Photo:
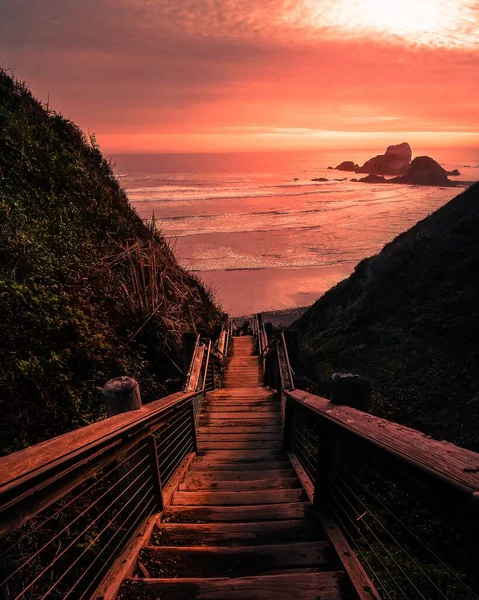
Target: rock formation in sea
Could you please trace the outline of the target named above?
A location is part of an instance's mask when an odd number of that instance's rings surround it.
[[[320,178],[314,178],[310,181],[315,182],[327,182],[328,180],[329,179],[322,177],[318,177]]]
[[[406,141],[400,144],[388,146],[386,150],[385,154],[376,156],[370,159],[361,167],[356,170],[357,173],[366,173],[378,175],[406,175],[408,171],[412,156],[412,151],[410,146]]]
[[[460,176],[460,173],[458,169],[455,169],[451,171],[447,171],[447,175],[450,176]]]
[[[387,183],[388,179],[387,181],[384,176],[372,174],[370,174],[358,180],[359,182],[374,183]]]
[[[398,183],[420,185],[446,186],[451,187],[457,185],[457,182],[449,181],[447,171],[442,167],[433,158],[426,156],[421,156],[414,159],[411,163],[409,170],[406,175],[393,178],[387,181],[390,183]]]
[[[338,165],[335,169],[338,170],[356,172],[357,169],[359,169],[359,165],[358,165],[352,161],[344,161]]]

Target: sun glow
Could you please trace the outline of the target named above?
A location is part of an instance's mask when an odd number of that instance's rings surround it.
[[[390,38],[400,38],[412,44],[428,45],[432,46],[471,47],[477,46],[479,30],[479,11],[478,4],[469,0],[337,0],[333,2],[321,0],[301,0],[294,18],[297,24],[299,19],[306,20],[315,28],[326,28],[350,37],[358,37],[368,35]]]

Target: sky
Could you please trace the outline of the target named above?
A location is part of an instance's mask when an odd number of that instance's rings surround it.
[[[321,148],[376,148],[403,141],[422,147],[479,147],[479,0],[22,0],[0,0],[0,65],[12,70],[18,79],[26,81],[36,96],[81,126],[85,131],[94,133],[105,152],[184,152]]]

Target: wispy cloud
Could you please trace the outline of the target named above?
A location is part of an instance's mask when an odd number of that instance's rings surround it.
[[[45,0],[0,0],[0,52],[4,64],[14,67],[18,76],[31,84],[35,93],[45,100],[49,94],[52,105],[97,134],[107,147],[125,135],[141,141],[141,136],[178,136],[186,144],[188,136],[203,135],[205,131],[226,135],[226,128],[252,135],[254,127],[305,138],[313,131],[373,132],[390,131],[476,131],[479,57],[478,4],[467,0],[260,0]]]

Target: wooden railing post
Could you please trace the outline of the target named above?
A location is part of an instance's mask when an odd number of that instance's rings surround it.
[[[339,443],[327,423],[318,422],[318,456],[316,468],[315,479],[313,503],[315,507],[324,507],[327,505],[331,482],[340,468],[340,464],[341,456]]]
[[[291,445],[291,441],[293,428],[294,408],[294,402],[287,398],[286,396],[285,401],[284,417],[283,430],[283,450],[288,451]]]
[[[197,338],[197,334],[193,332],[188,332],[182,334],[182,340],[183,368],[183,383],[185,383],[190,367],[193,356]]]
[[[300,331],[294,330],[285,330],[283,335],[284,335],[286,347],[288,353],[289,361],[291,368],[296,375],[298,373],[299,359]]]
[[[331,390],[331,403],[338,405],[345,405],[365,412],[369,412],[372,394],[372,385],[370,380],[357,374],[349,373],[335,373],[332,375]]]
[[[152,477],[156,502],[157,503],[158,511],[162,511],[164,507],[162,483],[161,480],[161,475],[159,470],[158,457],[158,453],[155,434],[148,435],[147,441],[151,467]]]
[[[122,376],[108,381],[103,388],[102,393],[108,418],[116,415],[141,409],[142,405],[141,396],[138,382],[134,379],[126,376]],[[136,452],[132,458],[125,461],[117,460],[118,465],[117,470],[118,478],[121,479],[121,489],[123,489],[126,497],[134,496],[135,492],[142,483],[143,476],[137,480],[139,467],[138,466],[142,458],[142,452]],[[150,452],[148,446],[146,451]],[[135,485],[132,484],[136,481]]]
[[[198,450],[197,438],[196,425],[196,419],[194,407],[195,403],[194,397],[190,402],[191,412],[191,431],[193,443],[193,450],[196,454]],[[197,392],[202,394],[205,392]]]
[[[102,392],[105,406],[108,417],[135,410],[141,409],[142,405],[141,396],[138,384],[135,379],[126,376],[122,376],[108,381],[103,387]]]

